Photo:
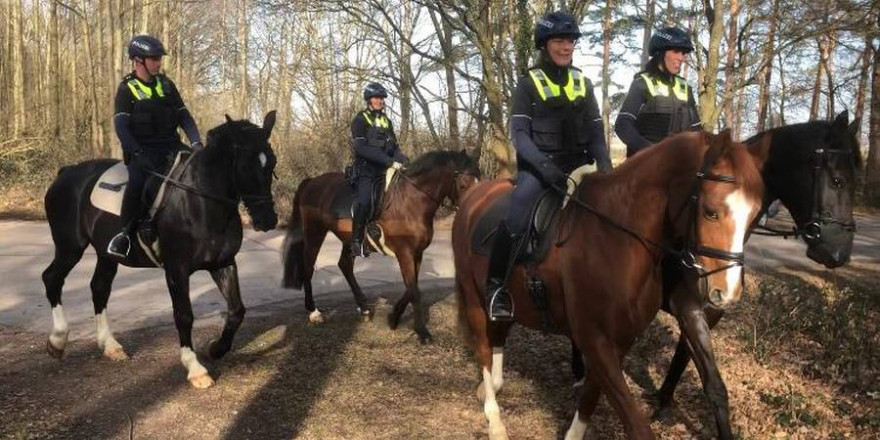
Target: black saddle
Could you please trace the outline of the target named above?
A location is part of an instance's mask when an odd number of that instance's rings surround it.
[[[556,242],[560,208],[563,201],[562,195],[551,189],[547,189],[541,194],[530,215],[530,225],[524,238],[523,246],[516,260],[518,264],[538,264],[546,258],[552,244]],[[512,192],[509,192],[496,199],[478,220],[471,238],[471,248],[473,253],[486,256],[490,254],[500,221],[506,216],[510,205]]]
[[[349,185],[343,185],[335,194],[330,210],[331,214],[337,219],[343,219],[352,218],[352,209],[354,198],[355,188]],[[381,213],[381,209],[384,198],[385,177],[383,176],[374,180],[371,195],[371,200],[368,218],[368,223],[374,220]]]

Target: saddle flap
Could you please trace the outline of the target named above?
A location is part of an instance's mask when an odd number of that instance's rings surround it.
[[[98,209],[120,216],[124,189],[128,180],[128,172],[126,167],[121,161],[109,168],[99,177],[98,181],[91,191],[90,198],[90,203]]]

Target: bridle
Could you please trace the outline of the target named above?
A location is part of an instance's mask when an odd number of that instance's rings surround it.
[[[823,212],[822,191],[824,180],[823,168],[827,167],[829,158],[834,155],[849,156],[853,153],[849,150],[826,148],[820,148],[813,151],[810,157],[812,177],[813,175],[811,192],[812,196],[809,212],[809,221],[802,227],[796,226],[790,230],[781,230],[759,225],[755,226],[758,230],[751,232],[758,235],[787,237],[792,236],[796,237],[803,236],[806,242],[821,240],[823,226],[840,225],[846,232],[855,232],[856,226],[854,222],[841,220],[829,212]]]

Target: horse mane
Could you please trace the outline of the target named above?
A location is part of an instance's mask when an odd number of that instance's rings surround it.
[[[420,156],[411,162],[406,169],[407,176],[416,176],[428,172],[437,168],[453,164],[457,169],[475,167],[476,165],[467,155],[459,151],[439,150],[431,151]]]
[[[754,164],[746,144],[732,141],[730,146],[722,157],[726,157],[732,161],[734,169],[734,176],[736,180],[736,184],[741,187],[749,194],[762,194],[764,190],[764,184],[762,176],[758,168]]]
[[[806,161],[810,159],[813,152],[825,138],[827,133],[834,129],[832,121],[817,120],[808,122],[788,125],[765,130],[750,137],[744,143],[749,145],[759,141],[764,134],[770,133],[775,144],[793,146],[787,150],[793,159]],[[850,142],[846,143],[854,162],[856,168],[861,168],[863,160],[857,139],[847,132],[846,136],[851,136]]]
[[[250,121],[246,119],[223,122],[224,123],[209,130],[206,135],[206,147],[225,145],[234,133],[238,133],[255,129],[260,130],[261,128]]]

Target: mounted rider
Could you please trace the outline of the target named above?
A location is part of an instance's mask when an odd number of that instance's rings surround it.
[[[510,126],[512,140],[517,153],[518,172],[509,210],[505,219],[499,225],[491,252],[486,287],[487,302],[490,319],[494,321],[508,321],[513,319],[513,304],[506,288],[507,279],[521,246],[522,238],[526,234],[533,208],[541,194],[550,187],[565,187],[568,173],[581,166],[595,161],[600,172],[610,171],[612,167],[605,140],[602,121],[591,83],[578,68],[572,66],[572,55],[575,43],[582,35],[574,16],[560,11],[547,14],[537,22],[534,33],[535,48],[539,50],[539,62],[521,78],[514,94]]]
[[[363,244],[364,229],[370,215],[373,187],[377,180],[384,178],[386,172],[389,167],[400,170],[409,160],[399,147],[391,120],[384,112],[385,102],[388,92],[381,84],[372,81],[365,88],[362,94],[367,107],[355,115],[351,123],[352,144],[354,152],[354,162],[352,167],[355,192],[353,207],[353,223],[351,249],[353,256],[366,256]]]
[[[692,90],[684,78],[678,75],[681,70],[683,62],[687,55],[695,49],[688,32],[676,27],[667,27],[653,34],[649,43],[649,50],[651,57],[643,70],[637,73],[615,122],[615,131],[618,136],[627,146],[627,158],[673,134],[686,131],[700,130],[702,126]]]
[[[182,127],[194,151],[203,147],[198,128],[175,85],[168,77],[161,73],[162,57],[167,54],[160,40],[148,35],[137,35],[132,38],[128,47],[128,54],[135,69],[123,78],[118,87],[115,99],[114,127],[122,147],[124,160],[128,170],[128,181],[126,185],[121,209],[122,231],[112,238],[107,249],[108,254],[124,259],[130,250],[132,234],[152,203],[152,198],[160,182],[151,172],[165,173],[174,153],[187,148],[181,141],[177,130]]]

